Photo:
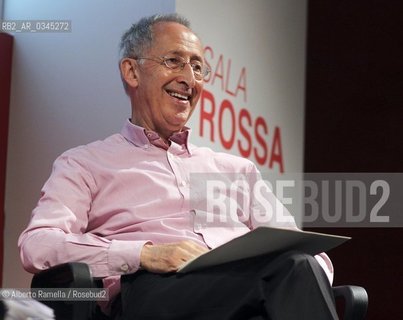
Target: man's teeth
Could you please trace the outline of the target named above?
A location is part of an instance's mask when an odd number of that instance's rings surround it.
[[[189,98],[188,96],[182,95],[178,93],[174,92],[170,92],[169,94],[174,97],[184,100],[188,100]]]

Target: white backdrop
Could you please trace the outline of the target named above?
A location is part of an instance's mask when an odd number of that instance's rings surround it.
[[[284,172],[302,172],[303,165],[304,94],[305,60],[305,50],[307,2],[303,0],[220,0],[176,0],[177,12],[182,13],[189,18],[195,31],[199,34],[206,48],[205,54],[213,72],[205,88],[207,92],[202,99],[190,122],[196,143],[207,145],[217,150],[228,151],[249,158],[256,163],[261,171],[276,174]]]

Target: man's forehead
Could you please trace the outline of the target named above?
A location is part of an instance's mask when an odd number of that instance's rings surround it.
[[[161,49],[168,52],[177,52],[177,53],[189,51],[195,54],[202,55],[203,49],[201,42],[197,35],[191,30],[185,26],[181,24],[174,22],[159,22],[154,25],[153,32],[153,42],[152,47],[155,49]]]

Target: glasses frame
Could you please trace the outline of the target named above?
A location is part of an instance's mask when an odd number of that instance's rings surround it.
[[[158,63],[173,71],[180,72],[178,71],[183,71],[184,68],[186,64],[189,64],[193,72],[193,74],[196,80],[206,80],[206,77],[210,74],[211,70],[205,65],[201,63],[201,67],[202,69],[200,75],[197,74],[194,69],[195,63],[190,61],[186,61],[183,57],[179,56],[164,56],[160,57],[153,58],[149,57],[135,57],[132,59],[137,60],[150,60]],[[167,61],[173,58],[174,58],[180,61],[180,62],[177,67],[173,67],[169,65]]]

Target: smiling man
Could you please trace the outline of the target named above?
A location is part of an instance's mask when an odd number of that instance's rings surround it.
[[[126,90],[131,99],[132,107],[132,123],[143,127],[147,130],[151,130],[157,133],[166,142],[175,133],[181,131],[194,110],[200,96],[203,86],[203,79],[207,74],[208,70],[203,63],[203,47],[198,38],[186,27],[180,23],[158,23],[153,28],[154,41],[157,45],[153,46],[147,50],[141,50],[137,55],[134,51],[128,57],[124,57],[121,62],[121,70],[123,78],[126,82]]]
[[[198,222],[206,218],[206,211],[191,207],[190,190],[190,175],[194,173],[231,175],[240,174],[254,181],[260,177],[255,166],[250,160],[192,145],[189,141],[189,129],[185,125],[195,109],[209,71],[204,60],[202,43],[190,28],[187,20],[176,14],[144,17],[122,36],[120,70],[125,90],[131,101],[131,118],[125,122],[122,131],[103,140],[66,151],[55,161],[52,173],[42,190],[41,197],[32,214],[31,221],[20,237],[19,244],[23,265],[29,272],[36,272],[64,262],[77,261],[88,263],[92,273],[110,291],[111,305],[103,306],[105,312],[111,306],[113,319],[241,319],[337,319],[329,279],[333,272],[331,263],[325,254],[315,257],[296,252],[256,257],[208,268],[184,275],[175,272],[185,262],[255,228],[259,225],[251,214],[259,206],[253,191],[243,195],[244,203],[229,220],[202,228]],[[267,193],[265,201],[273,207],[261,207],[258,215],[271,214],[266,226],[296,229],[293,218],[272,193]],[[206,200],[210,195],[201,193],[199,201]]]

